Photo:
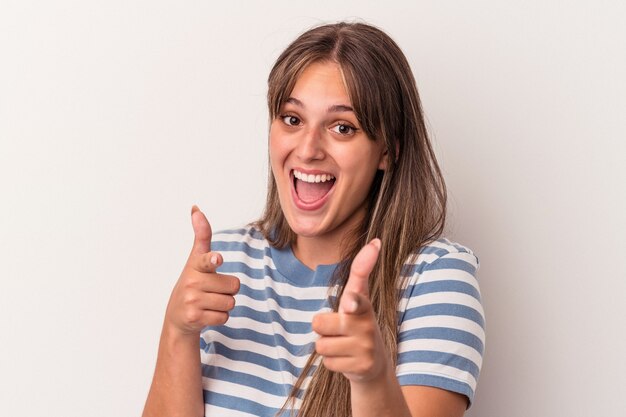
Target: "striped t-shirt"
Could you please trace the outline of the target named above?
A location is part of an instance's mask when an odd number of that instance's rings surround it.
[[[317,336],[311,329],[312,318],[317,313],[331,311],[328,302],[329,282],[336,265],[320,265],[313,271],[300,262],[293,254],[290,248],[278,249],[271,247],[259,231],[252,227],[221,232],[213,235],[212,250],[222,253],[224,261],[218,272],[236,276],[241,282],[240,291],[235,297],[236,304],[225,325],[208,327],[202,331],[200,342],[205,409],[206,416],[253,417],[274,417],[283,405],[314,347]],[[399,315],[397,376],[400,385],[421,385],[432,386],[463,394],[472,401],[481,365],[484,346],[484,316],[475,274],[478,267],[478,260],[469,249],[441,238],[424,247],[409,266],[411,273],[398,306]]]

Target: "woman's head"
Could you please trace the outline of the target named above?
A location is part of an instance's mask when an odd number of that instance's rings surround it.
[[[385,168],[387,158],[383,141],[371,140],[365,133],[358,122],[339,64],[329,61],[317,61],[308,65],[298,78],[288,97],[282,104],[277,116],[271,122],[269,146],[271,168],[283,215],[294,233],[298,236],[293,249],[305,263],[333,263],[339,260],[338,250],[344,237],[360,224],[367,212],[368,196],[373,180],[379,170]],[[306,239],[326,248],[324,256],[302,248]]]
[[[378,172],[370,187],[368,199],[369,215],[363,221],[367,224],[380,205],[386,212],[392,206],[408,199],[421,201],[420,205],[442,199],[443,183],[440,178],[424,124],[419,98],[411,69],[403,53],[394,41],[380,29],[361,23],[346,23],[342,22],[313,28],[299,36],[279,57],[270,73],[268,81],[268,102],[270,121],[278,119],[300,76],[314,63],[326,62],[338,64],[358,125],[369,139],[380,144],[387,153],[385,172]],[[276,238],[275,243],[280,246],[293,242],[295,237],[281,211],[275,179],[270,171],[266,218],[271,216]],[[434,236],[439,229],[440,219],[434,219],[428,227]],[[366,224],[357,231],[373,237]],[[438,201],[439,211],[444,207],[446,201]]]
[[[395,362],[397,350],[397,306],[406,273],[404,266],[424,245],[440,236],[445,222],[446,204],[445,185],[428,138],[413,74],[403,53],[390,37],[375,27],[360,23],[337,23],[314,28],[301,35],[280,55],[269,75],[268,102],[271,123],[299,124],[299,120],[282,117],[295,88],[314,65],[328,69],[333,65],[338,69],[357,124],[373,152],[380,152],[381,160],[368,182],[363,205],[354,213],[359,213],[358,220],[343,238],[339,263],[330,286],[339,290],[329,300],[334,310],[349,275],[349,266],[361,247],[374,237],[382,239],[381,252],[369,280],[369,295],[385,344]],[[349,384],[343,376],[329,371],[322,365],[316,366],[317,355],[313,352],[289,399],[294,402],[308,374],[313,373],[301,406],[301,414],[310,417],[350,415]],[[282,247],[296,242],[296,237],[281,207],[276,179],[270,171],[267,201],[264,215],[256,224],[273,246]],[[377,162],[369,160],[371,167]]]

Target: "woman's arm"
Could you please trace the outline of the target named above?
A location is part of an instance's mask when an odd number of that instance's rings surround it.
[[[351,301],[358,305],[348,313],[326,313],[315,318],[313,327],[319,333],[323,335],[316,344],[316,350],[323,356],[324,364],[329,369],[343,373],[350,380],[352,413],[353,417],[462,417],[467,407],[467,396],[434,387],[412,385],[401,387],[384,349],[371,305],[365,297],[357,297]]]
[[[142,417],[199,417],[204,415],[204,408],[200,356],[200,332],[204,327],[224,324],[228,318],[228,313],[234,306],[234,295],[239,291],[239,281],[236,277],[214,273],[216,269],[222,262],[221,254],[210,251],[211,229],[206,217],[195,205],[192,211],[192,223],[195,235],[192,251],[185,267],[172,293],[166,312],[159,347],[155,372]]]
[[[394,372],[390,371],[386,376],[379,381],[374,381],[364,384],[351,382],[351,400],[353,417],[367,417],[371,416],[388,417],[394,416],[399,417],[462,417],[467,407],[467,398],[463,395],[434,387],[422,386],[400,386]]]
[[[161,336],[155,372],[142,417],[172,416],[189,417],[200,417],[204,415],[204,407],[202,395],[201,371],[199,341],[199,334],[183,334],[164,325]]]
[[[379,240],[374,240],[363,248],[355,258],[351,267],[350,275],[342,296],[338,312],[318,314],[313,321],[313,329],[321,336],[316,343],[316,350],[323,358],[324,366],[333,371],[342,373],[350,380],[352,413],[353,417],[462,417],[467,407],[467,396],[437,388],[417,385],[401,387],[382,341],[380,330],[376,322],[373,309],[369,299],[368,288],[369,275],[376,261],[380,247]]]

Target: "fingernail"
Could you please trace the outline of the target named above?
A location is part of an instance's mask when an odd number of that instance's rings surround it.
[[[374,238],[370,243],[374,245],[379,251],[381,247],[381,242],[379,238]]]
[[[210,259],[210,261],[213,265],[217,265],[218,261],[218,259],[217,255],[212,255]]]
[[[355,300],[353,300],[350,304],[350,312],[356,312],[358,309],[359,303]]]
[[[194,204],[192,207],[191,212],[192,216],[194,212],[199,211],[199,210],[198,206]]]

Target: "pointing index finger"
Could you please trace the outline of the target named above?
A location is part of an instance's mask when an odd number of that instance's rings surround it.
[[[192,208],[191,219],[194,232],[194,240],[191,253],[194,255],[200,255],[209,252],[211,249],[212,229],[205,215],[195,204]]]

